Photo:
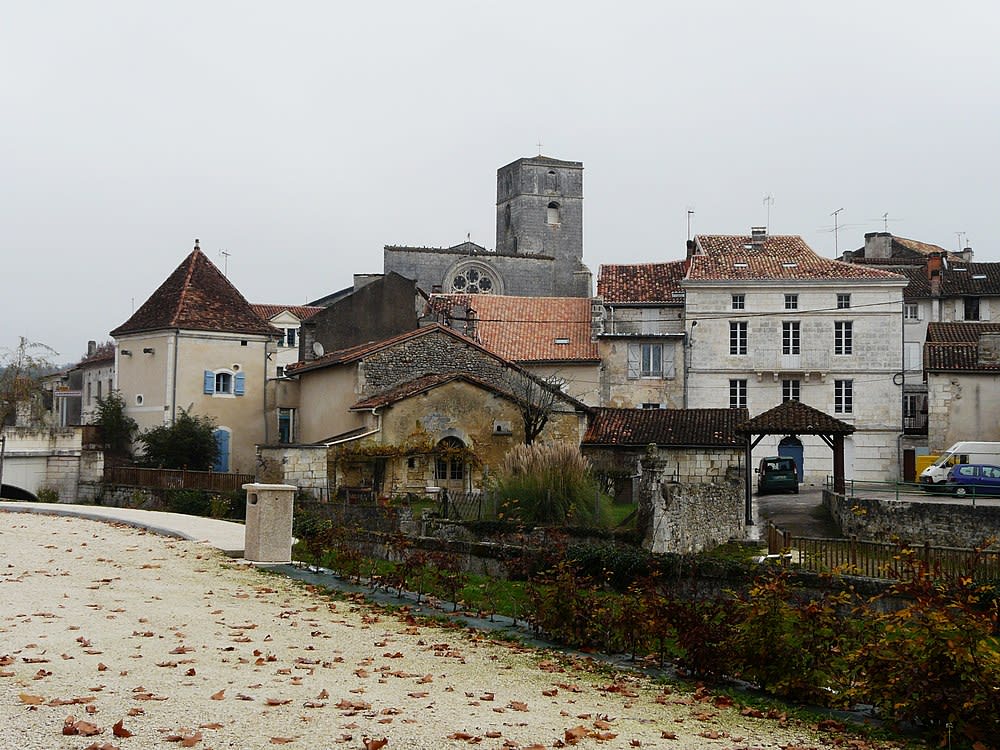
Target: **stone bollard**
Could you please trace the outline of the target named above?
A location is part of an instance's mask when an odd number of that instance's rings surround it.
[[[291,562],[293,502],[297,487],[283,484],[267,484],[249,483],[242,486],[247,493],[244,557],[249,562],[274,564]]]

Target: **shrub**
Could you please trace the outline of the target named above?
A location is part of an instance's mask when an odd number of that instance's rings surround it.
[[[510,451],[497,468],[496,489],[499,505],[505,508],[505,513],[531,524],[564,524],[568,522],[579,525],[606,526],[608,498],[600,493],[599,485],[591,474],[589,461],[582,455],[577,447],[559,443],[520,445]]]
[[[143,463],[147,466],[158,468],[204,470],[212,469],[218,456],[219,447],[216,441],[214,420],[206,416],[192,415],[182,409],[172,425],[162,425],[147,430],[140,435],[139,441],[144,447]]]
[[[38,502],[47,503],[58,503],[60,499],[59,491],[50,487],[40,487],[36,494]]]
[[[167,509],[171,512],[207,517],[211,514],[211,502],[207,492],[199,490],[173,490],[167,493],[166,502]]]

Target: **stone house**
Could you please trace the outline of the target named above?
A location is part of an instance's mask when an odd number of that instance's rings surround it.
[[[924,370],[926,374],[928,395],[928,442],[932,452],[939,453],[959,440],[1000,441],[1000,323],[950,322],[929,324],[924,352]]]
[[[657,408],[677,409],[685,406],[684,290],[680,283],[686,275],[688,264],[685,260],[661,263],[601,265],[598,277],[595,322],[599,355],[602,362],[600,404],[608,407]]]
[[[128,320],[110,332],[115,341],[115,387],[126,401],[126,413],[143,429],[173,423],[182,409],[215,419],[220,455],[215,470],[253,473],[256,462],[256,444],[270,441],[264,398],[269,356],[280,333],[259,317],[244,297],[201,251],[196,240],[194,249]]]
[[[507,361],[516,363],[535,375],[556,385],[573,397],[591,406],[600,405],[601,362],[592,324],[593,309],[591,299],[582,297],[522,297],[480,294],[471,295],[451,294],[436,294],[428,302],[428,314],[440,322],[457,330]]]
[[[915,457],[941,448],[928,439],[928,379],[923,368],[925,343],[929,324],[941,322],[981,322],[1000,317],[1000,263],[973,263],[973,249],[967,246],[960,252],[951,252],[938,245],[896,236],[886,232],[866,233],[864,247],[842,254],[845,261],[891,271],[905,276],[909,282],[904,291],[903,370],[903,437],[900,445],[903,452],[904,479],[915,479]]]
[[[456,492],[478,491],[490,470],[512,446],[525,441],[524,404],[545,404],[549,417],[537,440],[579,443],[586,426],[587,406],[448,327],[433,324],[384,340],[325,354],[291,368],[300,415],[298,445],[261,447],[262,476],[269,481],[298,481],[298,485],[390,496],[408,493],[424,494],[428,487],[443,487]],[[295,478],[284,471],[294,466]],[[325,457],[315,449],[324,447]]]
[[[106,342],[99,345],[94,341],[89,341],[87,354],[75,367],[80,376],[80,418],[78,424],[91,424],[96,420],[98,401],[106,397],[114,390],[115,345],[111,342]]]
[[[322,307],[303,305],[287,305],[254,303],[250,306],[258,316],[277,330],[279,335],[274,350],[268,359],[267,368],[267,379],[284,377],[285,368],[299,360],[299,342],[302,323],[321,311]]]
[[[854,426],[855,433],[844,441],[847,478],[883,480],[900,476],[898,441],[901,431],[902,362],[904,277],[880,269],[821,258],[798,236],[769,236],[763,228],[755,228],[750,236],[698,235],[689,247],[689,271],[684,279],[687,346],[687,404],[695,408],[747,408],[751,414],[761,413],[786,400],[799,400]],[[826,445],[816,436],[769,436],[756,448],[754,461],[765,455],[793,455],[799,463],[800,479],[820,481],[832,473],[832,459]]]
[[[539,155],[515,160],[497,171],[496,248],[493,252],[469,240],[449,247],[385,246],[383,270],[386,274],[393,272],[414,280],[424,293],[497,294],[512,296],[591,297],[591,274],[583,262],[583,166],[581,162],[559,160]]]
[[[643,532],[645,546],[655,552],[695,552],[744,536],[745,439],[737,428],[748,420],[747,409],[630,409],[600,408],[595,410],[580,448],[600,473],[616,472],[617,496],[619,500],[636,499],[639,507],[639,528]]]

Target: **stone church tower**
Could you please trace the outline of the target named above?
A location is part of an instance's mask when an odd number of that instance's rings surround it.
[[[414,280],[426,293],[482,293],[544,297],[591,297],[591,271],[583,264],[583,163],[558,160],[541,155],[516,160],[497,171],[497,201],[496,248],[494,252],[469,241],[446,248],[391,246],[384,247],[384,273],[394,272]]]

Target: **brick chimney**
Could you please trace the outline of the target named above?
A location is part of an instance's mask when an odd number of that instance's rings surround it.
[[[865,242],[865,259],[887,259],[891,257],[892,251],[892,234],[887,232],[872,232],[864,234]]]
[[[940,292],[940,287],[943,264],[942,253],[932,253],[928,255],[926,263],[926,270],[931,289],[932,296],[938,296]]]

